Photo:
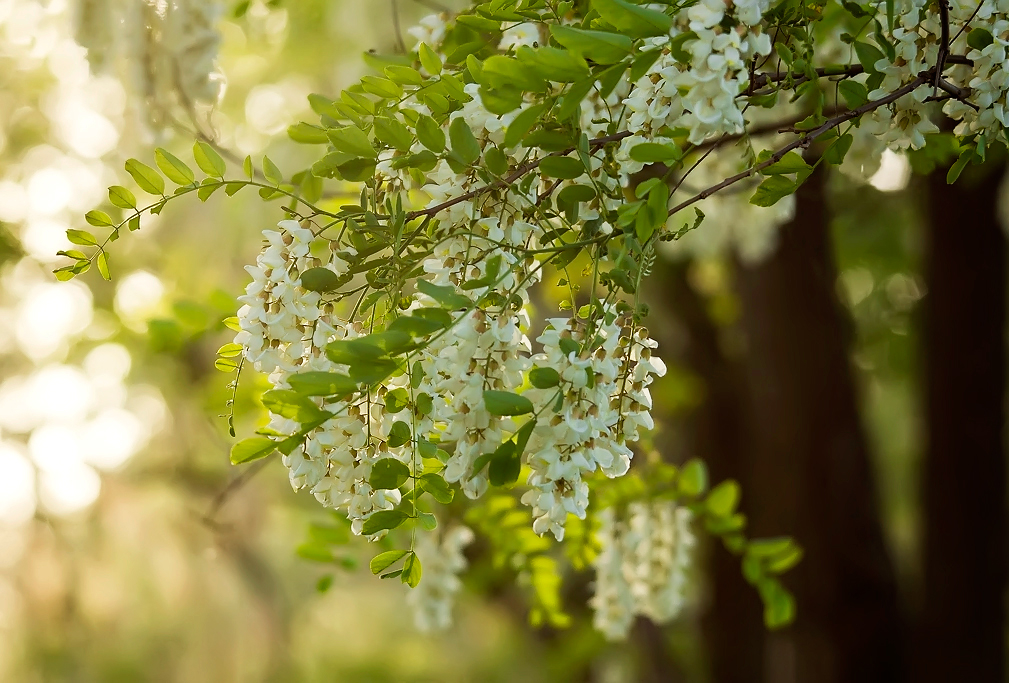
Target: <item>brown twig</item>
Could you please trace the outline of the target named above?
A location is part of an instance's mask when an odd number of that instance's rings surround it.
[[[218,526],[216,516],[231,497],[243,487],[273,459],[267,458],[253,464],[232,479],[216,494],[202,520],[206,524],[214,528]]]
[[[864,67],[860,64],[852,65],[816,68],[816,73],[818,78],[840,76],[845,78],[850,77],[864,73]],[[755,90],[771,83],[779,82],[787,79],[790,74],[787,72],[779,72],[777,73],[766,73],[756,74],[751,81],[751,88]],[[808,80],[808,76],[802,75],[795,79],[794,85],[798,85]],[[751,92],[750,94],[755,95],[766,94],[766,93]]]
[[[534,160],[519,165],[510,174],[491,184],[477,188],[451,199],[429,208],[412,211],[406,214],[405,220],[409,221],[422,216],[433,216],[447,208],[494,190],[509,186],[530,172],[538,168],[543,159],[556,156],[565,156],[577,150],[573,147],[562,151],[554,152]],[[624,131],[616,134],[601,137],[589,141],[589,148],[597,148],[613,142],[617,142],[632,135],[633,131]]]
[[[781,160],[787,153],[796,149],[808,147],[816,138],[850,120],[880,107],[894,102],[923,84],[931,82],[931,70],[882,98],[867,103],[857,108],[843,112],[775,152],[768,160],[755,165],[708,188],[681,202],[667,212],[670,216],[730,186],[755,174]]]

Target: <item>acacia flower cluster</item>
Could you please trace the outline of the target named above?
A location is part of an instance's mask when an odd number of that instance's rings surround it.
[[[473,532],[466,526],[455,526],[439,534],[425,535],[418,539],[416,552],[424,566],[424,580],[406,596],[407,602],[413,610],[415,627],[424,632],[446,630],[452,623],[452,612],[456,597],[462,587],[459,575],[468,567],[463,551],[474,539]]]
[[[598,514],[600,525],[595,538],[601,550],[595,561],[596,577],[594,594],[590,601],[594,611],[593,625],[610,640],[626,639],[636,614],[646,616],[659,624],[667,623],[679,616],[685,604],[687,584],[695,538],[691,529],[692,514],[689,509],[667,500],[653,502],[639,501],[631,503],[622,519],[613,506],[605,509]]]

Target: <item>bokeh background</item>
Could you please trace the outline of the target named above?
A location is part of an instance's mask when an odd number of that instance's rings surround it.
[[[228,465],[230,376],[214,369],[215,351],[232,337],[221,321],[233,314],[264,229],[276,221],[253,194],[179,202],[116,244],[110,283],[93,274],[62,284],[51,276],[68,227],[82,227],[84,212],[100,204],[130,156],[149,159],[156,144],[188,153],[194,127],[210,131],[239,156],[268,154],[289,172],[313,161],[309,152],[286,139],[286,126],[312,116],[305,97],[314,91],[334,95],[367,71],[361,52],[395,50],[397,33],[433,9],[428,3],[343,0],[253,1],[240,19],[229,5],[216,23],[226,91],[214,110],[155,111],[127,63],[93,70],[78,42],[80,5],[70,0],[0,0],[0,537],[0,681],[669,681],[1004,681],[1005,479],[1003,442],[1005,263],[1001,213],[1001,158],[967,170],[959,185],[947,186],[942,154],[885,155],[867,184],[838,173],[815,175],[800,191],[794,218],[779,227],[774,251],[757,264],[720,248],[705,256],[670,255],[658,262],[646,295],[670,374],[656,389],[656,449],[672,462],[704,457],[715,479],[737,478],[755,535],[795,535],[808,553],[788,581],[800,604],[797,624],[777,634],[764,631],[758,597],[741,577],[737,558],[703,542],[688,615],[664,630],[641,621],[626,644],[608,644],[590,630],[585,572],[564,575],[570,629],[532,628],[524,595],[476,554],[451,632],[426,636],[413,630],[400,583],[376,581],[367,570],[368,549],[351,543],[328,563],[306,560],[305,542],[339,528],[311,497],[292,493],[279,460],[243,473]],[[265,381],[246,372],[234,402],[236,429],[248,434],[266,418],[252,397]]]

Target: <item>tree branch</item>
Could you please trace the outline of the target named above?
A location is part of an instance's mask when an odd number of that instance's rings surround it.
[[[930,82],[931,69],[887,96],[867,103],[857,108],[840,113],[798,139],[778,150],[769,159],[754,166],[698,193],[692,197],[678,204],[668,211],[669,217],[719,191],[751,176],[781,160],[789,152],[796,149],[808,147],[816,138],[850,120],[880,107],[894,102],[923,84]]]

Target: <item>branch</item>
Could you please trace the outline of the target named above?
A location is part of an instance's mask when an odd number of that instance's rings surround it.
[[[517,181],[530,172],[538,168],[543,159],[555,156],[565,156],[575,151],[575,146],[565,150],[554,152],[532,161],[527,162],[518,166],[508,175],[493,183],[473,190],[429,208],[407,212],[405,219],[407,221],[424,216],[432,217],[442,210],[494,190],[509,186]],[[624,131],[616,134],[601,137],[589,141],[590,149],[597,148],[633,135],[633,131]]]
[[[812,131],[775,152],[769,159],[752,167],[700,192],[670,209],[667,215],[671,216],[680,211],[714,194],[719,191],[751,176],[781,160],[789,152],[796,149],[808,147],[816,138],[850,120],[895,101],[913,91],[918,87],[931,81],[931,69],[887,96],[867,103],[857,108],[840,113]]]
[[[860,64],[816,68],[816,75],[820,78],[824,77],[839,76],[847,78],[864,73],[864,67]],[[766,73],[756,74],[751,81],[751,90],[755,90],[771,83],[779,82],[788,79],[790,72],[779,72],[777,73]],[[798,85],[810,79],[807,76],[803,75],[795,79],[794,84]],[[749,93],[756,95],[762,93]]]

